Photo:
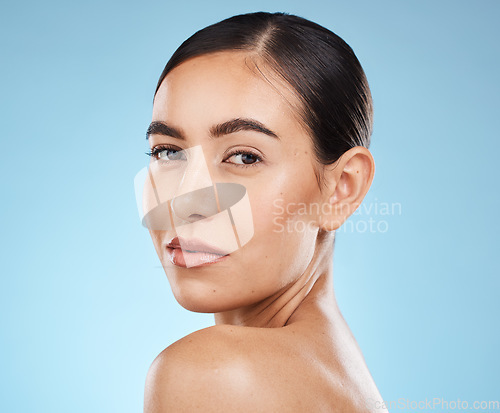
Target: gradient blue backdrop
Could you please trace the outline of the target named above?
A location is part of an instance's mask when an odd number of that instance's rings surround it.
[[[496,400],[500,399],[499,266],[498,262],[499,232],[498,157],[499,149],[499,1],[235,1],[195,2],[150,1],[20,2],[2,0],[0,13],[1,151],[0,412],[136,412],[142,409],[144,380],[151,361],[163,348],[192,331],[213,324],[212,315],[189,313],[175,302],[146,230],[139,225],[133,189],[133,176],[146,163],[144,132],[151,118],[152,98],[158,76],[173,50],[194,31],[231,15],[260,10],[292,12],[331,28],[353,47],[368,76],[375,102],[375,126],[372,149],[377,165],[376,177],[366,201],[367,208],[351,220],[351,228],[339,233],[335,257],[336,294],[344,314],[360,345],[384,400],[442,398],[449,400]],[[366,225],[370,220],[377,225],[372,232]],[[395,206],[394,212],[383,209],[386,204]]]

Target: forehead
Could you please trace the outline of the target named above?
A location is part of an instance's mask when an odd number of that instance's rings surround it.
[[[189,59],[172,70],[163,81],[155,98],[153,109],[153,120],[180,123],[192,122],[195,118],[198,124],[206,124],[225,121],[229,118],[254,118],[265,124],[270,124],[279,129],[297,128],[303,131],[298,116],[300,105],[297,98],[284,81],[255,56],[248,53],[238,52],[220,52]]]

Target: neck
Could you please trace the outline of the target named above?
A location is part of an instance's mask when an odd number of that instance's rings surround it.
[[[257,327],[266,327],[270,328],[283,327],[292,323],[306,319],[323,319],[338,313],[333,287],[333,233],[324,232],[319,234],[316,243],[315,252],[307,268],[296,280],[269,297],[251,306],[214,314],[216,324],[226,324]]]

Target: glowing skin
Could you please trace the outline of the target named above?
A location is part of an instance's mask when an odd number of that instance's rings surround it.
[[[163,122],[186,139],[153,132],[149,139],[152,150],[159,145],[172,145],[181,149],[201,144],[212,181],[239,183],[247,188],[254,224],[254,235],[248,243],[221,261],[199,267],[183,268],[170,263],[166,245],[174,235],[166,231],[149,230],[175,296],[179,303],[191,311],[214,312],[216,325],[190,334],[165,349],[153,363],[148,374],[145,396],[145,412],[219,412],[223,411],[256,412],[281,411],[348,412],[385,411],[373,407],[381,398],[355,341],[336,304],[332,278],[333,233],[357,207],[370,187],[374,171],[373,160],[367,148],[353,147],[331,166],[317,165],[313,155],[311,138],[299,121],[300,104],[290,89],[255,56],[242,52],[223,52],[194,58],[184,62],[167,75],[154,99],[153,122]],[[278,138],[253,130],[244,130],[212,138],[209,132],[217,125],[235,119],[252,119],[276,134]],[[177,213],[194,221],[204,216],[201,204],[186,202],[177,206]],[[240,166],[249,156],[227,156],[235,150],[250,151],[263,160],[252,166]],[[289,223],[296,231],[282,231],[276,220]],[[316,175],[318,170],[323,178],[321,190]]]
[[[184,63],[169,74],[158,91],[154,104],[153,121],[162,122],[183,132],[186,141],[160,135],[150,135],[150,145],[169,144],[182,148],[201,145],[211,176],[215,182],[235,182],[246,186],[250,200],[254,222],[254,235],[250,242],[223,262],[208,267],[185,269],[173,266],[166,257],[165,245],[172,233],[151,231],[156,250],[164,266],[175,296],[181,305],[192,311],[219,313],[240,308],[242,320],[252,318],[252,306],[294,282],[304,273],[314,253],[317,230],[307,227],[306,231],[280,232],[275,219],[279,210],[272,205],[275,200],[284,199],[283,203],[321,203],[322,199],[314,171],[310,139],[307,133],[300,125],[292,108],[266,80],[246,66],[243,55],[232,54],[222,59],[219,55],[201,57]],[[254,131],[242,131],[211,139],[208,132],[215,125],[237,118],[255,119],[277,134],[279,139]],[[252,151],[263,160],[248,167],[224,162],[225,154],[234,149]],[[183,215],[200,214],[201,205],[184,205]],[[311,217],[301,215],[282,217],[310,222]]]

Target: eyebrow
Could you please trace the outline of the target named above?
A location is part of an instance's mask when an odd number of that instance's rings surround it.
[[[241,131],[254,131],[265,134],[274,138],[279,139],[279,136],[274,132],[266,127],[260,122],[253,119],[239,118],[235,118],[220,124],[215,125],[210,128],[210,137],[215,138]],[[181,130],[175,128],[170,126],[164,122],[157,121],[153,121],[149,126],[146,133],[146,139],[149,139],[150,135],[156,134],[168,136],[183,140],[185,140],[185,137]]]

